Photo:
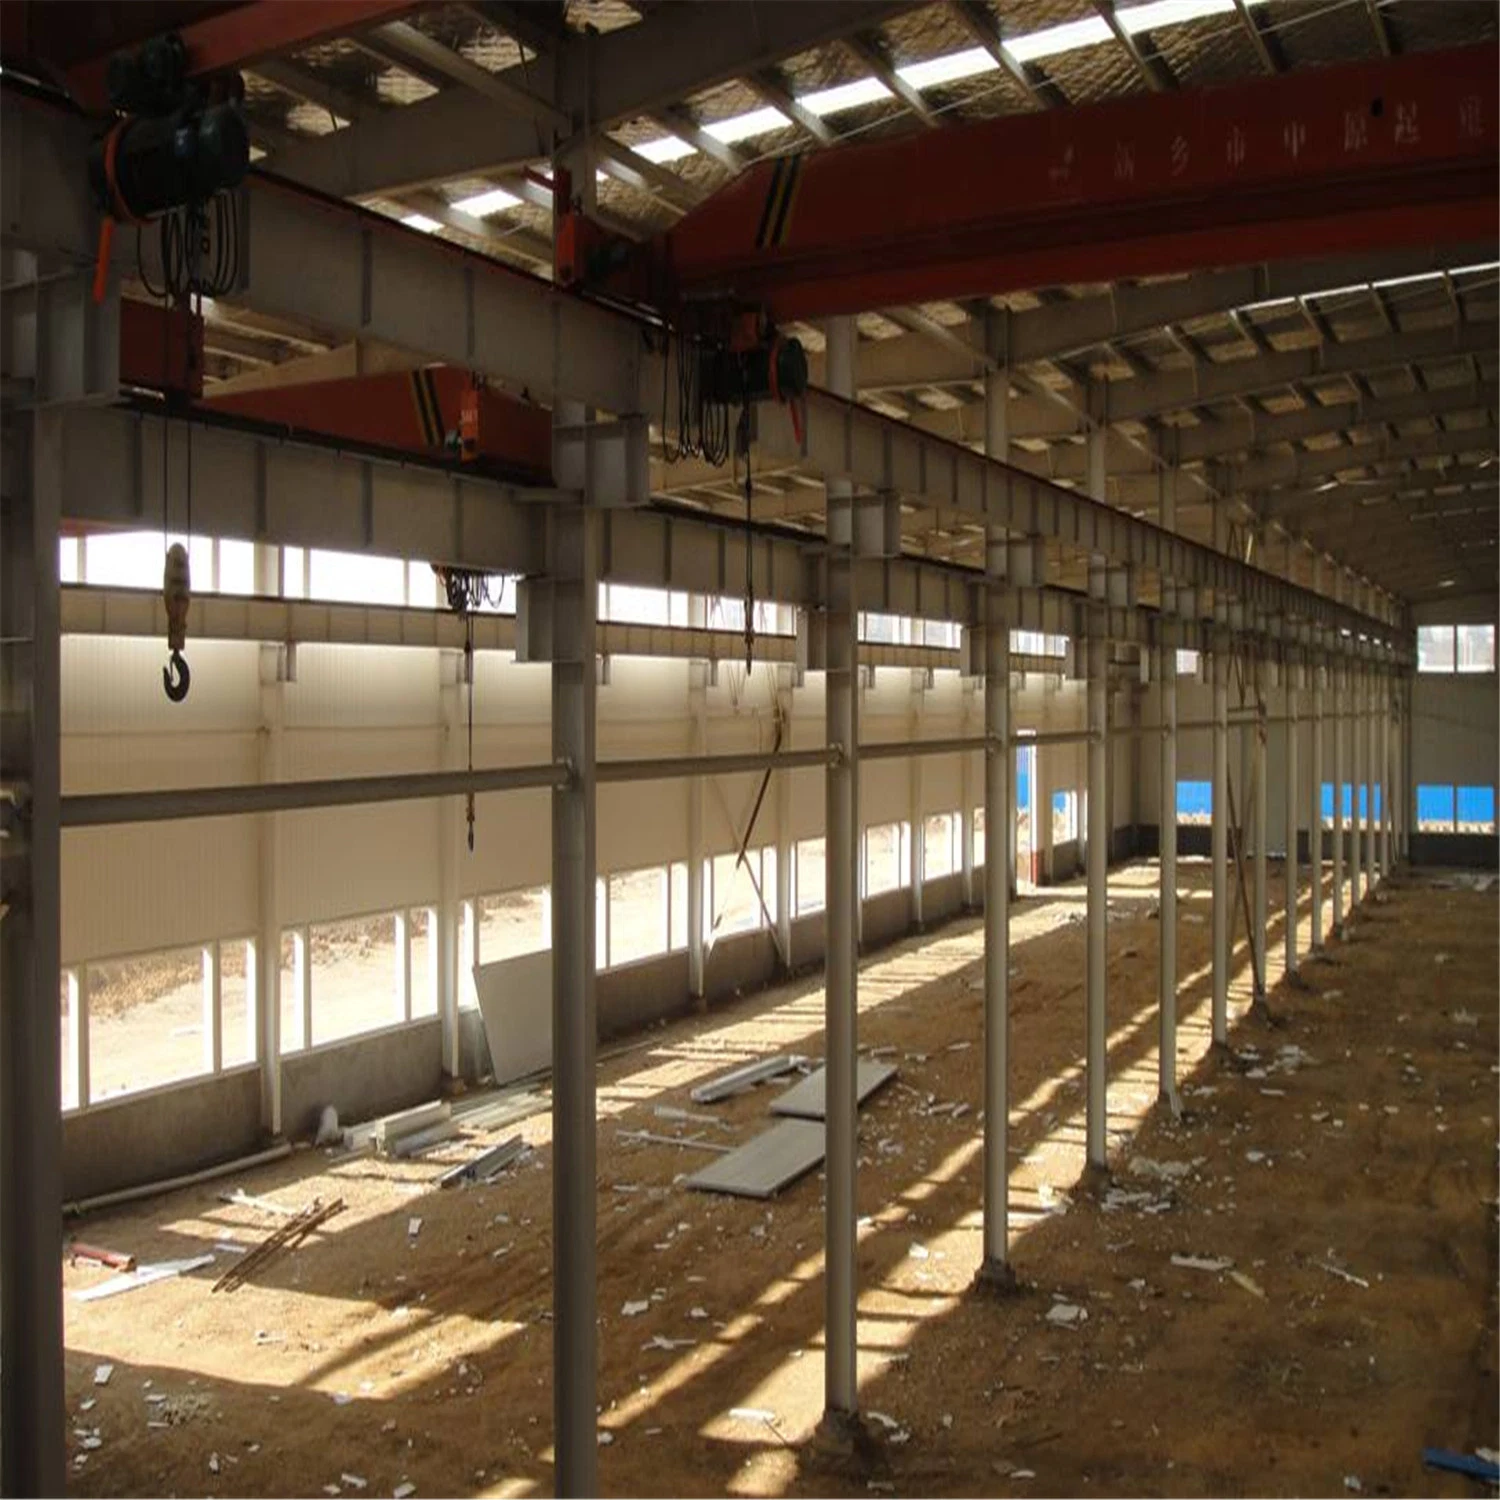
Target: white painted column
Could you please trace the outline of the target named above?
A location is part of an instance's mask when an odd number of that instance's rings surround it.
[[[1090,603],[1086,647],[1087,667],[1087,834],[1086,857],[1087,911],[1086,952],[1086,1157],[1089,1170],[1107,1171],[1107,938],[1108,784],[1108,643],[1106,628],[1108,590],[1105,558],[1095,555],[1089,562]],[[1096,500],[1106,500],[1105,463],[1107,429],[1094,425],[1086,437],[1089,493]]]
[[[792,772],[781,770],[774,774],[776,826],[776,872],[775,911],[779,948],[786,970],[793,968],[792,929],[794,897],[794,855],[792,786]],[[791,733],[793,688],[789,685],[777,688],[784,722],[783,748],[791,749]],[[779,674],[790,669],[776,666],[772,670]]]
[[[971,910],[975,905],[974,868],[975,864],[973,763],[975,758],[971,751],[960,754],[960,852],[964,906]],[[960,735],[966,737],[972,732],[970,705],[973,697],[966,683],[961,686],[961,706]]]
[[[911,921],[917,931],[923,930],[924,922],[925,843],[922,809],[924,757],[913,755],[908,760],[908,823],[911,830],[907,852],[907,871],[911,893]],[[922,727],[920,709],[923,693],[920,688],[912,687],[914,705],[906,720],[906,731],[909,739],[920,738]]]
[[[1175,583],[1162,579],[1159,618],[1159,634],[1156,653],[1160,726],[1158,843],[1159,879],[1159,984],[1158,1099],[1175,1114],[1179,1105],[1176,1086],[1177,1050],[1177,738],[1178,698],[1177,665],[1177,595]],[[1177,469],[1169,462],[1159,473],[1159,521],[1164,530],[1176,531]]]
[[[1249,731],[1252,756],[1252,780],[1254,789],[1253,870],[1253,939],[1257,955],[1254,1001],[1264,1005],[1268,981],[1268,937],[1267,854],[1268,828],[1267,744],[1268,728],[1264,706],[1264,664],[1257,656],[1252,667],[1257,716]]]
[[[1362,666],[1356,666],[1352,672],[1351,717],[1352,764],[1351,787],[1351,875],[1349,905],[1351,914],[1363,897],[1362,874],[1363,848],[1360,800],[1364,784],[1363,762],[1366,750],[1366,739],[1364,715],[1365,684]]]
[[[1341,657],[1330,665],[1330,683],[1332,695],[1333,749],[1332,766],[1333,780],[1332,931],[1335,937],[1342,937],[1344,928],[1345,821],[1343,807],[1344,776],[1345,772],[1344,755],[1347,703],[1347,666]]]
[[[260,1070],[260,1115],[262,1128],[270,1137],[282,1134],[281,1021],[280,977],[281,961],[281,922],[279,878],[283,814],[270,813],[257,816],[257,901],[255,983],[250,1002],[255,1013],[256,1051]],[[260,654],[258,777],[263,784],[280,779],[284,714],[284,680],[290,665],[292,646],[261,645]],[[254,593],[275,598],[283,592],[282,553],[278,547],[256,544],[254,554]]]
[[[704,1002],[705,989],[704,828],[705,781],[700,777],[692,777],[686,781],[688,890],[687,901],[687,938],[689,994],[701,1008]],[[701,755],[707,753],[706,693],[710,663],[690,663],[689,712],[691,729],[690,754]],[[706,608],[700,595],[690,599],[690,615],[696,625],[706,624]]]
[[[465,798],[461,797],[440,798],[435,806],[438,829],[438,898],[435,930],[428,936],[435,949],[437,968],[436,1002],[442,1038],[443,1071],[450,1079],[462,1076],[460,1000],[471,978],[478,913],[465,939],[462,869],[467,843]],[[467,763],[467,714],[464,652],[446,650],[439,653],[441,744],[441,764],[448,770],[462,769]]]

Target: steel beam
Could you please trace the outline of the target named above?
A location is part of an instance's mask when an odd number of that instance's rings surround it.
[[[59,923],[60,849],[59,651],[57,542],[61,495],[61,428],[52,412],[25,414],[10,410],[4,418],[0,478],[0,713],[5,725],[3,781],[11,796],[0,802],[5,828],[3,910],[0,914],[0,1204],[0,1490],[7,1495],[62,1495],[65,1489],[64,1330],[62,1295],[62,1168]]]
[[[660,400],[662,370],[635,321],[390,222],[253,175],[246,190],[253,248],[239,302],[268,314],[329,330],[334,337],[368,337],[483,373],[547,400],[555,394],[615,413],[645,413]],[[789,423],[772,419],[762,425],[761,448],[819,474],[1027,534],[1057,537],[1121,564],[1148,569],[1190,586],[1236,596],[1271,613],[1297,613],[1311,621],[1389,636],[1389,622],[1368,619],[1180,537],[1168,538],[1151,524],[908,429],[816,390],[809,395],[806,438],[796,443]],[[88,266],[96,248],[96,222],[78,166],[87,149],[87,133],[78,123],[5,94],[0,183],[4,230],[20,244],[55,251]],[[129,242],[115,246],[122,273],[133,270]]]
[[[1348,682],[1348,672],[1343,663],[1338,661],[1330,669],[1330,685],[1332,692],[1333,755],[1332,762],[1334,797],[1333,817],[1332,892],[1332,932],[1335,937],[1342,938],[1344,930],[1345,819],[1343,811],[1345,726]]]
[[[855,555],[857,538],[851,484],[837,479],[828,483],[829,547],[826,582],[827,656],[825,680],[826,741],[846,752],[825,773],[826,860],[825,1061],[826,1072],[825,1315],[825,1420],[836,1427],[848,1423],[858,1410],[856,1242],[857,1103],[856,1082],[860,820],[858,810],[859,762],[859,692],[856,660],[859,601]],[[855,328],[852,319],[840,318],[827,324],[828,376],[836,389],[852,394],[855,374]]]
[[[1211,906],[1212,964],[1211,1040],[1215,1046],[1227,1046],[1227,1004],[1229,967],[1227,861],[1228,841],[1228,640],[1216,640],[1211,662],[1213,702],[1211,824],[1212,895]]]

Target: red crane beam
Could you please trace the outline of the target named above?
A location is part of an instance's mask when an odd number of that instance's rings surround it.
[[[336,35],[389,21],[420,7],[416,0],[249,0],[177,28],[187,48],[190,74],[197,75],[247,67],[256,60],[279,52],[295,50]],[[85,108],[100,110],[107,108],[105,81],[109,58],[106,54],[84,60],[68,68],[68,82],[75,99]]]
[[[666,300],[724,293],[758,304],[782,321],[1044,285],[1118,279],[1398,245],[1493,238],[1500,213],[1497,117],[1500,113],[1500,47],[1488,44],[1363,64],[1315,69],[1216,89],[1155,95],[1093,106],[1010,116],[949,131],[850,145],[761,163],[693,211],[650,247],[650,268],[636,266],[628,291]]]

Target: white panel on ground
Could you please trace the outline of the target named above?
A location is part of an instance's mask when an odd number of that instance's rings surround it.
[[[826,1069],[820,1068],[771,1103],[771,1110],[774,1114],[818,1121],[825,1119],[825,1099]],[[857,1064],[856,1086],[858,1104],[862,1103],[896,1076],[897,1069],[895,1065],[860,1058]]]
[[[551,952],[544,951],[473,966],[474,982],[490,1055],[495,1083],[504,1084],[550,1066],[552,1058]]]
[[[767,1131],[685,1179],[688,1188],[759,1199],[767,1199],[817,1166],[825,1155],[825,1132],[820,1122],[790,1118],[778,1122]]]

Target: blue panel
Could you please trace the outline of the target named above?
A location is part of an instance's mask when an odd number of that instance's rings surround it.
[[[1179,819],[1194,817],[1211,817],[1212,809],[1212,786],[1210,781],[1178,781],[1177,786],[1177,815]]]
[[[1351,820],[1352,812],[1352,784],[1344,783],[1342,789],[1342,817],[1346,823]]]
[[[1359,818],[1362,823],[1368,818],[1368,789],[1367,784],[1361,782],[1358,789],[1358,796]]]
[[[1334,807],[1333,784],[1324,782],[1321,788],[1321,816],[1331,822],[1334,814]]]
[[[1430,785],[1418,785],[1417,790],[1417,828],[1434,825],[1447,829],[1453,829],[1455,813],[1454,788],[1450,786]]]
[[[1382,794],[1383,788],[1377,784],[1374,794],[1374,815],[1377,823],[1381,820],[1383,815]]]
[[[1052,799],[1052,806],[1054,813],[1066,814],[1068,807],[1068,801],[1069,793],[1065,790],[1054,792]]]
[[[1017,751],[1016,770],[1016,804],[1019,809],[1027,809],[1030,804],[1030,776],[1029,767],[1031,756],[1026,747]]]
[[[1482,786],[1465,786],[1457,788],[1457,821],[1461,824],[1493,825],[1496,817],[1495,788]]]

